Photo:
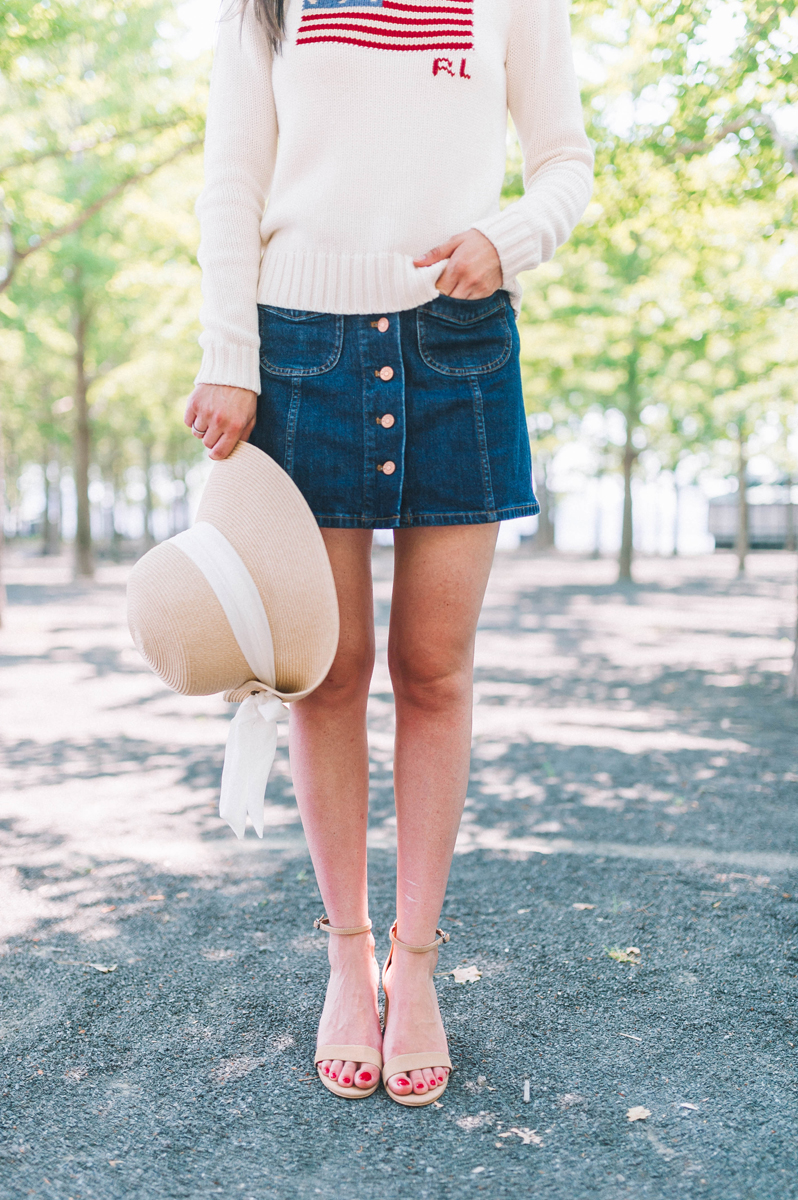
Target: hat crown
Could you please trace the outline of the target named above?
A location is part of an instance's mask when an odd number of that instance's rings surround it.
[[[239,443],[231,455],[213,466],[197,511],[197,524],[206,523],[222,534],[249,574],[262,603],[273,643],[275,683],[256,677],[256,664],[250,663],[235,636],[224,607],[203,571],[180,547],[180,535],[153,548],[135,564],[128,583],[128,620],[135,644],[152,669],[172,689],[183,694],[202,695],[222,691],[234,693],[230,698],[241,699],[250,691],[265,689],[291,701],[309,693],[326,677],[337,648],[339,624],[335,584],[321,533],[310,509],[293,481],[268,455],[246,443]]]

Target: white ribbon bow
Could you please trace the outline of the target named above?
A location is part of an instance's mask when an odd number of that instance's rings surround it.
[[[264,796],[275,754],[278,734],[277,722],[289,713],[279,698],[263,693],[248,696],[241,704],[230,726],[225,753],[219,807],[220,817],[228,823],[240,840],[244,836],[248,814],[258,837],[263,838],[264,808]]]
[[[221,605],[236,640],[256,680],[273,689],[276,685],[274,650],[269,622],[255,582],[234,547],[216,527],[206,522],[197,522],[193,527],[173,537],[170,541],[190,558],[205,576]],[[230,825],[239,839],[243,838],[248,814],[259,838],[263,836],[265,790],[276,749],[278,719],[289,713],[279,698],[266,692],[257,692],[244,699],[230,726],[225,752],[219,808],[220,817]]]

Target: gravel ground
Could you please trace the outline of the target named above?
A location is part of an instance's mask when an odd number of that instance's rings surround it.
[[[188,1198],[395,1200],[406,1197],[538,1197],[554,1200],[691,1197],[762,1200],[798,1197],[796,1066],[798,949],[798,709],[783,700],[794,612],[794,556],[754,555],[747,580],[737,581],[731,556],[639,562],[637,587],[617,588],[612,564],[514,553],[498,556],[479,634],[472,781],[444,914],[452,938],[438,970],[475,966],[481,978],[463,984],[442,973],[437,981],[456,1070],[441,1106],[415,1111],[397,1107],[381,1092],[359,1105],[336,1100],[314,1079],[312,1053],[325,980],[325,940],[310,928],[321,907],[293,801],[284,737],[270,788],[266,839],[238,843],[214,813],[228,711],[219,699],[174,697],[142,667],[124,626],[124,567],[105,567],[90,589],[69,584],[67,563],[18,556],[11,561],[8,621],[0,639],[0,781],[0,1196],[85,1200]],[[375,554],[380,655],[371,701],[373,918],[382,955],[392,915],[391,698],[384,657],[392,553]],[[632,1123],[627,1111],[639,1105],[650,1115]]]

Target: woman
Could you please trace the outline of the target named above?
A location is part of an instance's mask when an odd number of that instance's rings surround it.
[[[442,904],[469,777],[474,634],[501,519],[538,512],[532,489],[515,320],[521,303],[516,274],[549,259],[579,220],[591,193],[592,156],[583,128],[564,0],[229,0],[220,23],[211,87],[206,145],[206,184],[200,200],[204,357],[185,419],[216,460],[246,438],[277,459],[301,488],[323,531],[338,591],[342,627],[337,657],[325,683],[291,709],[290,754],[298,804],[327,916],[318,926],[342,932],[329,941],[330,978],[319,1030],[319,1073],[325,1085],[342,1096],[365,1097],[376,1088],[382,1052],[387,1093],[400,1103],[429,1104],[445,1089],[450,1063],[433,981]],[[383,1035],[378,1012],[378,973],[368,915],[366,848],[368,785],[366,707],[374,656],[370,553],[373,528],[395,529],[395,567],[388,654],[396,708],[397,922],[382,984],[389,1002]],[[525,196],[500,211],[509,107],[524,153]]]

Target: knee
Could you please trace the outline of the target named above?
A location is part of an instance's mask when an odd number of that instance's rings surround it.
[[[374,662],[374,655],[372,651],[366,649],[359,651],[339,651],[326,678],[303,703],[316,707],[333,709],[367,703]]]
[[[471,661],[464,662],[462,656],[441,651],[430,650],[425,653],[395,654],[389,655],[389,665],[396,701],[434,712],[448,709],[464,700],[470,704],[472,683]]]

